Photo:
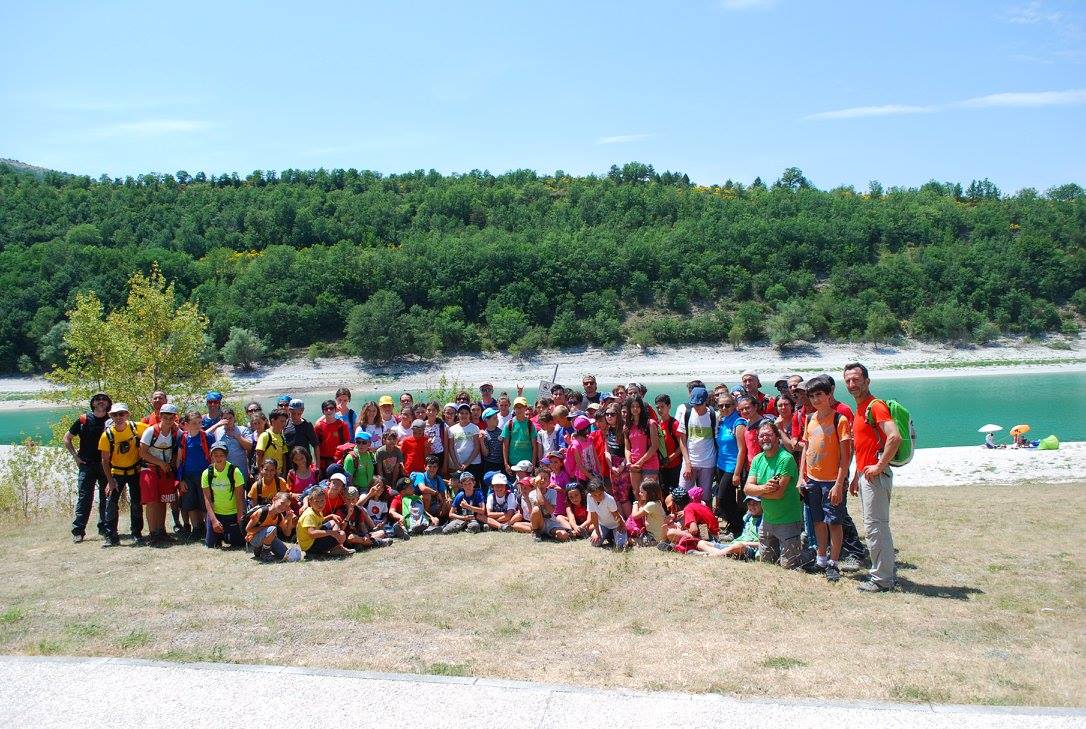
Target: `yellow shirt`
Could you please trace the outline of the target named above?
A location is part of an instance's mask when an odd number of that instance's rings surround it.
[[[231,464],[227,463],[221,471],[216,469],[214,465],[204,470],[201,476],[201,487],[211,491],[212,507],[216,514],[227,515],[234,515],[238,513],[236,490],[244,487],[244,476],[241,470]],[[210,470],[211,480],[208,480]]]
[[[248,493],[249,499],[255,503],[263,504],[271,502],[277,492],[287,492],[288,488],[285,480],[281,478],[277,477],[273,484],[267,484],[261,476],[258,481],[254,482]],[[258,486],[260,491],[258,497]]]
[[[289,470],[290,466],[287,461],[288,449],[283,435],[273,433],[270,429],[263,432],[259,437],[256,444],[256,450],[264,453],[265,459],[271,458],[277,462],[279,475],[283,475]]]
[[[310,529],[321,529],[324,520],[322,514],[311,507],[307,507],[302,513],[297,524],[297,542],[299,547],[304,551],[308,551],[312,546],[316,539],[310,535]]]
[[[139,422],[134,423],[129,421],[123,431],[119,431],[111,424],[100,437],[98,447],[100,452],[111,452],[111,471],[113,475],[132,475],[137,472],[140,459],[139,450],[139,439],[148,426]],[[113,442],[111,447],[109,435],[113,435]]]

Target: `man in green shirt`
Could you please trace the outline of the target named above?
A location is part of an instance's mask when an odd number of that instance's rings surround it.
[[[763,451],[753,458],[744,492],[749,496],[761,497],[763,514],[760,532],[759,554],[762,561],[777,562],[785,568],[793,569],[801,565],[803,561],[800,536],[803,530],[803,510],[796,484],[798,477],[798,465],[791,453],[780,447],[780,433],[775,423],[769,420],[763,420],[758,429],[758,441]]]
[[[227,460],[228,446],[222,441],[218,441],[210,447],[211,464],[201,477],[201,484],[204,494],[207,523],[205,545],[209,548],[216,548],[225,543],[233,547],[245,546],[238,518],[245,513],[244,498],[245,478],[243,472]]]

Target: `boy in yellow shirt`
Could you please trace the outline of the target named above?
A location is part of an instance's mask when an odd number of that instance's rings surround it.
[[[324,488],[316,488],[309,495],[307,501],[308,505],[299,518],[296,529],[298,546],[308,555],[327,554],[333,556],[348,556],[354,553],[343,546],[347,534],[333,521],[326,521],[323,512],[326,502],[326,494]]]

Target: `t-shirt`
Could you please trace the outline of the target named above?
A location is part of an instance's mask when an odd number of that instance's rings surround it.
[[[734,473],[737,464],[738,454],[738,442],[735,436],[735,430],[740,426],[746,426],[748,422],[733,410],[728,416],[719,422],[716,435],[717,455],[716,466],[722,471],[729,473]]]
[[[297,542],[299,547],[304,551],[308,551],[313,545],[316,539],[311,535],[310,531],[314,529],[321,529],[324,521],[323,515],[319,511],[315,511],[312,507],[307,507],[300,516],[297,525]]]
[[[209,471],[205,470],[201,478],[201,487],[211,491],[213,509],[216,514],[227,515],[237,514],[237,505],[235,497],[235,488],[244,488],[244,476],[242,470],[235,468],[231,469],[229,463],[220,471],[213,467],[210,470],[211,478],[209,482]]]
[[[319,443],[319,453],[321,457],[334,459],[336,454],[336,448],[342,444],[350,442],[350,435],[347,424],[341,420],[335,419],[330,423],[322,417],[314,426],[314,430]]]
[[[716,455],[715,436],[712,425],[713,419],[711,412],[707,407],[703,415],[699,415],[695,409],[691,408],[688,423],[679,418],[678,431],[687,435],[687,448],[689,455],[691,467],[702,468],[715,466]]]
[[[299,475],[295,468],[288,472],[287,479],[288,489],[293,494],[300,494],[310,487],[317,483],[319,479],[319,474],[316,466],[311,466],[305,475]]]
[[[618,511],[617,503],[611,494],[604,493],[602,500],[598,503],[593,495],[587,496],[587,512],[596,514],[598,519],[600,526],[610,529],[617,529],[620,524],[619,520],[613,514]]]
[[[463,490],[456,494],[452,501],[452,512],[462,515],[472,515],[476,513],[468,508],[469,505],[478,507],[483,506],[485,501],[482,490],[478,489],[474,489],[470,498]]]
[[[412,483],[417,487],[422,486],[428,487],[440,494],[445,494],[447,490],[446,482],[439,476],[429,477],[425,471],[411,472]]]
[[[313,424],[309,421],[303,418],[297,423],[294,423],[292,419],[288,416],[287,422],[284,428],[283,434],[288,450],[298,446],[304,447],[310,449],[314,454],[319,450],[320,443],[315,431]]]
[[[265,459],[272,458],[278,463],[278,469],[280,474],[285,474],[290,467],[287,458],[289,450],[287,443],[283,434],[277,434],[269,429],[260,434],[256,444],[256,450],[263,451]]]
[[[270,502],[274,498],[275,494],[281,491],[289,491],[287,481],[281,478],[277,477],[273,483],[268,483],[262,478],[255,481],[248,492],[248,496],[250,500],[257,504],[265,504]]]
[[[194,436],[184,432],[179,436],[184,446],[184,458],[179,451],[178,473],[180,477],[196,476],[209,466],[208,453],[205,453],[204,446],[205,440],[209,449],[212,439],[201,432]]]
[[[425,435],[429,442],[431,447],[431,453],[436,454],[444,454],[444,440],[446,427],[442,420],[438,420],[431,424],[427,424],[424,431]]]
[[[760,540],[759,532],[762,519],[761,515],[756,517],[747,512],[743,518],[743,529],[740,535],[736,539],[737,542],[749,542],[758,543]]]
[[[651,434],[657,431],[657,421],[651,418],[648,422],[648,433],[638,428],[631,428],[628,437],[630,445],[630,460],[631,464],[641,459],[652,446]],[[643,470],[650,471],[659,470],[660,464],[657,448],[653,453],[642,465]]]
[[[251,515],[256,517],[255,522],[251,516],[249,522],[244,525],[246,537],[246,541],[251,542],[253,538],[260,529],[271,526],[275,526],[280,529],[286,517],[284,513],[272,514],[270,510],[270,506],[264,506]]]
[[[425,469],[425,452],[428,441],[424,435],[418,437],[411,435],[402,440],[399,445],[403,454],[404,464],[404,470],[409,473],[420,472]]]
[[[519,500],[516,494],[508,489],[504,497],[500,497],[493,491],[487,496],[486,507],[488,512],[499,512],[504,513],[517,510]]]
[[[576,459],[579,455],[584,468],[577,467],[574,475],[581,480],[586,480],[592,477],[601,475],[600,466],[594,446],[588,438],[580,439],[575,437],[568,448],[567,453],[567,467],[569,458]]]
[[[715,536],[719,534],[719,524],[711,509],[701,501],[692,501],[683,509],[683,526],[688,529],[696,524],[703,539],[710,536]]]
[[[343,422],[347,425],[349,433],[353,434],[355,430],[357,422],[357,413],[352,409],[348,408],[347,412],[342,413],[337,410],[335,414],[335,418]]]
[[[173,465],[174,446],[180,434],[177,430],[170,431],[163,429],[156,435],[154,425],[145,429],[140,437],[140,444],[149,446],[150,454],[161,459],[172,469]]]
[[[205,431],[213,425],[222,419],[221,409],[217,416],[211,416],[210,413],[201,417],[201,429]]]
[[[809,406],[798,409],[792,416],[792,427],[791,434],[794,436],[799,433],[799,438],[802,442],[803,436],[803,432],[807,416],[813,414],[815,409]],[[847,421],[851,429],[854,417],[854,414],[851,408],[847,405],[839,401],[835,401],[833,407],[834,411],[842,415]]]
[[[789,483],[780,498],[772,499],[762,496],[763,520],[769,524],[789,524],[802,521],[803,511],[796,483],[798,479],[798,467],[795,459],[785,448],[779,448],[777,454],[772,458],[765,452],[758,453],[752,461],[750,469],[758,485],[764,484],[777,475],[790,475]]]
[[[397,464],[402,467],[404,460],[402,451],[397,447],[382,446],[374,453],[375,472],[379,474],[385,479],[385,483],[391,486],[394,485],[393,479],[398,478],[397,468]]]
[[[385,522],[389,508],[389,502],[382,498],[370,499],[364,505],[366,510],[375,526],[380,528]]]
[[[521,421],[514,418],[502,430],[502,439],[509,442],[509,453],[508,458],[510,464],[515,464],[522,460],[534,461],[533,439],[538,430],[527,418]]]
[[[682,457],[677,438],[678,438],[677,431],[678,422],[674,417],[670,417],[667,422],[660,421],[659,426],[662,430],[665,441],[666,452],[669,454],[667,462],[661,466],[667,468],[674,468],[680,466]]]
[[[562,513],[558,510],[558,493],[556,489],[549,488],[544,491],[544,498],[550,506],[549,512],[552,518]],[[539,506],[539,494],[537,490],[533,488],[528,497],[529,504],[533,507]]]
[[[343,463],[344,470],[349,479],[351,484],[361,491],[367,490],[371,485],[375,469],[374,453],[370,451],[361,454],[356,450],[344,458]]]
[[[653,501],[649,501],[644,505],[643,509],[645,513],[645,528],[652,537],[658,541],[663,541],[663,529],[666,516],[665,510],[659,502]]]
[[[101,419],[91,412],[82,417],[75,419],[68,431],[72,436],[80,438],[77,452],[80,458],[85,461],[87,466],[93,468],[96,464],[99,468],[101,464],[101,455],[99,449],[99,443],[104,430],[107,417]]]
[[[465,427],[458,423],[449,428],[449,430],[457,460],[460,464],[472,465],[481,463],[481,459],[476,448],[476,438],[480,432],[479,427],[472,423],[468,423]],[[475,456],[468,460],[474,450],[476,452]]]
[[[253,436],[251,429],[237,424],[237,436],[227,433],[225,426],[219,426],[208,435],[212,443],[221,442],[227,444],[227,460],[243,470],[248,470],[248,456],[241,444],[241,438],[251,443]]]
[[[492,464],[499,470],[503,469],[502,439],[502,430],[499,426],[493,429],[489,429],[482,431],[483,437],[487,450],[484,462],[488,464]]]
[[[881,425],[892,419],[889,409],[885,402],[870,397],[862,402],[857,403],[857,414],[852,423],[852,432],[855,450],[855,461],[858,469],[861,470],[878,462],[880,446],[884,437]],[[869,425],[866,417],[869,404],[875,421],[875,429]]]
[[[498,426],[500,429],[504,429],[508,423],[512,421],[515,417],[515,413],[511,411],[506,414],[502,414],[499,410],[498,417]]]
[[[544,428],[540,428],[537,433],[537,441],[540,445],[540,452],[544,455],[551,452],[560,450],[563,445],[561,441],[561,428],[556,426],[549,432]]]
[[[851,434],[847,420],[831,411],[825,423],[816,413],[805,426],[804,439],[807,443],[806,454],[806,466],[808,478],[821,481],[835,481],[841,464],[840,451],[840,442],[851,441]],[[844,464],[847,472],[848,464]]]
[[[111,472],[115,475],[136,473],[138,464],[140,460],[139,449],[139,439],[148,426],[142,423],[127,422],[124,431],[117,431],[113,425],[105,429],[99,439],[98,448],[101,452],[111,452]],[[109,440],[111,434],[113,438],[112,449]]]

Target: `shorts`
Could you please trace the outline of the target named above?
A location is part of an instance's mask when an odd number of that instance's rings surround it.
[[[558,531],[566,528],[558,520],[552,517],[544,520],[542,528],[542,533],[550,537],[554,537]]]
[[[173,503],[177,497],[177,483],[171,474],[165,474],[154,468],[146,468],[140,472],[140,501],[142,505],[157,503]]]
[[[841,503],[835,507],[830,500],[830,492],[835,484],[830,481],[821,481],[808,479],[805,500],[809,508],[813,523],[824,523],[830,525],[841,525],[847,515],[846,505],[847,501],[847,489],[845,489]]]
[[[180,506],[183,511],[205,511],[205,504],[201,481],[202,473],[186,475],[183,479],[186,485],[186,489],[185,493],[180,495]]]

